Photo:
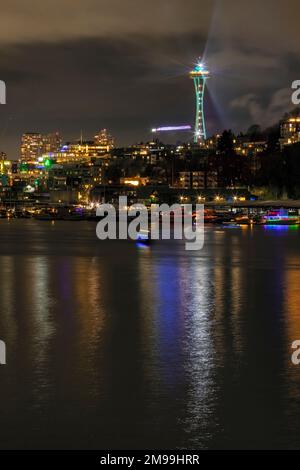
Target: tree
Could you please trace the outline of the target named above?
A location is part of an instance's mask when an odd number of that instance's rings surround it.
[[[247,138],[252,142],[256,142],[261,140],[263,137],[263,133],[260,126],[256,124],[255,124],[251,126],[250,126],[246,134]]]
[[[300,143],[296,143],[296,144],[285,147],[283,154],[283,159],[285,166],[285,186],[287,190],[288,196],[292,198],[300,198],[300,157],[299,159],[300,151]]]
[[[233,187],[246,184],[248,183],[248,163],[245,157],[237,154],[234,147],[235,141],[235,137],[231,131],[232,130],[225,130],[219,139],[217,147],[217,153],[216,160],[218,174],[219,184],[224,187]]]
[[[279,123],[269,128],[265,131],[267,138],[267,153],[278,153],[280,150],[280,141],[279,143],[280,137],[280,125]]]
[[[235,154],[234,145],[234,136],[231,130],[224,130],[221,136],[218,141],[217,148],[217,149],[220,154],[227,155],[231,155],[231,156]]]

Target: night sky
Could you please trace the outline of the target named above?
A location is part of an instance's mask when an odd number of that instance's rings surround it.
[[[19,158],[20,135],[27,131],[50,132],[60,130],[65,140],[78,139],[82,128],[84,138],[91,138],[100,128],[107,127],[116,138],[116,144],[120,145],[150,139],[149,129],[158,125],[194,124],[194,99],[193,84],[187,75],[197,57],[202,55],[213,76],[209,81],[206,105],[208,134],[227,128],[237,131],[246,129],[253,122],[267,127],[280,118],[284,112],[292,108],[290,87],[293,80],[300,79],[300,45],[299,2],[295,0],[151,0],[25,0],[2,0],[0,15],[0,79],[5,80],[7,87],[7,105],[0,106],[0,150],[8,152],[10,158]]]

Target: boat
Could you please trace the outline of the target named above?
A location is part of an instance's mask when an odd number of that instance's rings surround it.
[[[218,214],[216,218],[214,219],[213,223],[218,224],[224,224],[233,223],[234,220],[230,214]]]
[[[73,208],[71,209],[70,209],[64,213],[61,214],[62,218],[62,220],[67,221],[80,221],[85,220],[85,215],[82,208]]]
[[[252,219],[250,219],[248,215],[244,214],[239,214],[235,216],[234,219],[235,222],[240,225],[250,225],[252,223]]]
[[[23,210],[16,210],[15,212],[15,216],[16,218],[20,218],[24,219],[25,218],[27,219],[32,217],[32,216],[29,211]]]
[[[38,213],[33,214],[33,218],[37,220],[46,221],[51,221],[60,220],[61,218],[57,211],[53,210],[45,209],[42,210],[37,212]]]
[[[290,214],[288,210],[284,209],[279,209],[281,210],[276,210],[270,211],[266,214],[262,216],[258,223],[260,224],[267,225],[299,225],[300,223],[300,219],[299,215],[295,214]]]
[[[215,211],[210,209],[204,209],[204,223],[216,223],[216,221],[218,218],[218,217]]]
[[[135,241],[137,244],[150,245],[151,243],[151,235],[150,230],[141,230],[138,235]]]

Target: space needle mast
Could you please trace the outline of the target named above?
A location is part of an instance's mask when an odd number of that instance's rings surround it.
[[[209,72],[206,68],[204,63],[199,60],[192,71],[190,73],[190,78],[194,81],[196,100],[196,115],[195,122],[194,139],[194,143],[199,145],[205,141],[206,137],[206,132],[204,112],[204,96],[206,81],[210,76]]]

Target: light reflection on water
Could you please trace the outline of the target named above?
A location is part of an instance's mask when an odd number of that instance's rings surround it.
[[[32,221],[14,221],[0,226],[0,338],[7,342],[8,364],[0,368],[0,387],[1,448],[243,448],[298,447],[300,432],[300,369],[290,364],[290,344],[300,337],[299,305],[300,257],[299,230],[266,230],[261,227],[237,229],[212,227],[206,229],[205,249],[198,252],[186,252],[181,241],[159,242],[147,247],[128,242],[98,242],[93,223],[47,223]]]

